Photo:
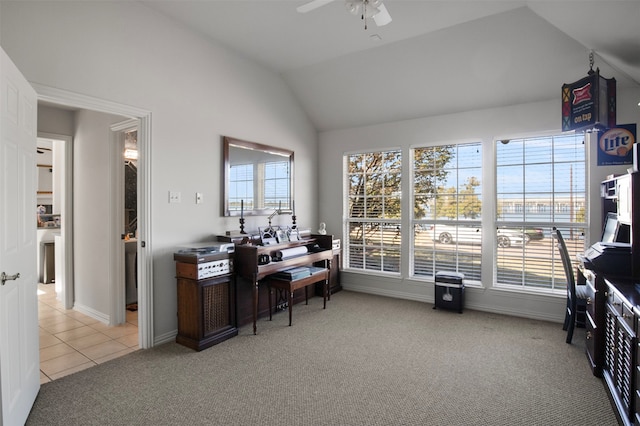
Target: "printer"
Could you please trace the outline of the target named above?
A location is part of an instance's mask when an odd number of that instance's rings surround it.
[[[596,242],[585,251],[584,255],[578,255],[579,260],[583,263],[584,267],[597,273],[613,276],[629,277],[633,275],[633,266],[631,252],[631,244],[620,242]]]

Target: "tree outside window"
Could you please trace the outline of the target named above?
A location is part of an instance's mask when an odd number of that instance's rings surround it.
[[[436,272],[445,270],[465,273],[465,280],[480,280],[482,231],[481,220],[482,205],[481,188],[482,166],[482,146],[478,141],[473,143],[453,144],[414,148],[412,152],[413,199],[414,207],[412,220],[413,226],[411,268],[410,272],[412,276],[434,278]]]
[[[346,256],[346,264],[349,268],[400,273],[401,227],[401,184],[402,180],[401,167],[402,156],[399,150],[353,154],[346,156],[347,167],[348,197]]]

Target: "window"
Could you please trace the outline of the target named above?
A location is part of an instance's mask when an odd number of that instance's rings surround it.
[[[401,243],[401,150],[385,151],[345,155],[347,202],[345,264],[347,268],[394,273],[400,273]]]
[[[552,290],[566,290],[566,280],[552,231],[554,226],[561,230],[571,256],[584,251],[584,231],[587,227],[585,159],[584,135],[569,134],[556,136],[496,141],[496,226],[498,230],[507,229],[520,231],[526,240],[522,246],[497,247],[496,264],[496,286],[516,286],[529,289]]]
[[[413,173],[412,197],[413,207],[413,249],[411,275],[417,277],[434,277],[436,272],[442,270],[464,272],[466,280],[480,281],[482,237],[481,217],[482,203],[481,183],[482,171],[482,147],[480,142],[416,148],[412,149]]]
[[[236,210],[240,209],[241,200],[245,202],[244,209],[253,210],[258,206],[264,209],[279,209],[282,203],[289,205],[290,196],[289,173],[289,165],[288,161],[280,161],[231,165],[229,171],[229,193],[234,195],[229,197],[229,204]]]
[[[230,167],[229,185],[230,193],[235,195],[229,198],[229,204],[232,206],[236,206],[238,210],[242,200],[247,200],[247,205],[243,207],[252,210],[253,208],[253,198],[254,193],[253,182],[253,164],[238,164]]]
[[[289,181],[289,161],[280,161],[278,162],[268,162],[263,164],[264,170],[264,206],[267,208],[280,209],[282,203],[289,205],[290,196],[289,192],[290,188]]]

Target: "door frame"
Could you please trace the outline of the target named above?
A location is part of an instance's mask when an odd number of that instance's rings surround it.
[[[42,84],[32,83],[40,101],[44,101],[54,104],[112,114],[138,120],[138,190],[139,245],[138,258],[138,294],[139,298],[138,309],[139,346],[143,349],[151,348],[154,343],[153,320],[153,269],[151,223],[151,124],[151,112],[147,110],[47,86]],[[116,245],[120,244],[120,235],[115,233],[110,240],[111,254],[116,250]],[[65,257],[74,255],[66,245],[65,250]],[[115,304],[112,293],[111,307]]]
[[[110,293],[111,301],[110,318],[112,324],[123,324],[126,320],[126,274],[124,241],[119,233],[123,232],[124,214],[125,179],[123,154],[124,150],[124,132],[139,129],[139,119],[130,119],[110,125],[111,157],[112,161],[111,168],[113,172],[112,185],[111,213],[112,227],[118,236],[113,247],[114,279]]]
[[[60,208],[60,212],[62,220],[61,235],[61,239],[65,254],[60,273],[61,281],[66,284],[61,286],[57,295],[62,302],[65,309],[72,309],[74,300],[74,289],[73,256],[73,218],[73,138],[68,135],[63,135],[44,132],[37,132],[37,137],[42,138],[60,141],[64,142],[64,148],[63,159],[64,163],[63,190],[62,200]],[[56,283],[56,291],[58,291],[58,283]]]

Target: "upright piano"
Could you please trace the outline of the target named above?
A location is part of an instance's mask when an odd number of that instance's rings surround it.
[[[334,238],[330,235],[313,235],[301,240],[272,245],[242,244],[236,244],[234,258],[234,269],[236,276],[247,281],[250,285],[251,313],[254,335],[257,331],[257,323],[260,301],[260,283],[271,275],[287,269],[299,266],[311,265],[321,262],[325,263],[326,267],[330,272],[333,255],[332,244]],[[243,323],[243,315],[246,311],[246,301],[243,297],[246,293],[246,288],[240,284],[238,290],[238,305],[239,323]],[[286,257],[279,261],[279,252],[303,247],[307,250],[298,250],[306,253],[291,257]]]

